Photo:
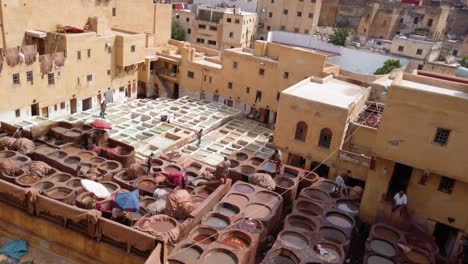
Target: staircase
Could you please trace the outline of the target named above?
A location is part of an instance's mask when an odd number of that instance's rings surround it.
[[[158,87],[162,87],[164,89],[164,93],[161,93],[161,91],[159,91],[159,96],[163,97],[172,98],[173,98],[173,94],[171,90],[166,81],[162,78],[156,73],[154,76],[156,82],[158,86]]]

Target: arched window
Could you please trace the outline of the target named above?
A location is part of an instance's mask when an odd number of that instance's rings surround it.
[[[297,140],[305,141],[307,133],[308,127],[306,123],[301,121],[302,122],[297,123],[296,127],[295,138]]]
[[[328,148],[330,147],[332,138],[332,132],[330,129],[326,128],[322,129],[321,131],[318,145],[321,147]]]

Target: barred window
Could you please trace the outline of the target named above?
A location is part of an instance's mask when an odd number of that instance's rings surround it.
[[[297,140],[305,141],[307,134],[308,127],[306,123],[301,121],[302,122],[297,123],[296,127],[295,138]]]
[[[332,137],[332,133],[330,129],[326,128],[325,128],[321,130],[319,141],[319,144],[318,144],[320,147],[329,148],[331,144]]]
[[[436,134],[434,138],[434,143],[439,144],[442,146],[444,146],[447,144],[450,133],[450,130],[442,128],[437,128]]]

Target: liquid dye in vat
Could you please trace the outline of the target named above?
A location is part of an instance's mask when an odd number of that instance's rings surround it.
[[[391,241],[395,241],[399,240],[399,234],[392,230],[388,229],[384,227],[376,227],[375,230],[376,235],[380,237],[381,238]]]
[[[238,214],[238,210],[234,208],[232,208],[221,206],[216,209],[217,212],[227,216],[233,216],[237,214]]]
[[[389,257],[392,257],[396,255],[396,251],[393,246],[389,243],[385,241],[381,240],[372,240],[369,245],[371,249],[375,252],[380,254],[381,255]]]
[[[338,208],[339,209],[345,212],[353,213],[357,213],[358,212],[358,208],[352,203],[348,202],[339,202],[337,206]]]
[[[176,258],[181,261],[186,262],[198,260],[202,254],[202,252],[200,249],[192,247],[188,247],[182,249],[173,256],[175,258]]]
[[[351,228],[352,227],[352,223],[350,219],[349,219],[345,216],[340,214],[336,214],[336,213],[334,214],[329,214],[326,218],[328,221],[334,225],[341,227],[347,228]]]
[[[214,251],[207,254],[204,260],[204,264],[236,264],[238,263],[234,256],[225,252],[219,251]]]
[[[225,220],[221,218],[214,216],[210,216],[207,220],[207,224],[210,226],[218,228],[223,228],[228,226],[228,222]]]
[[[250,193],[254,191],[255,189],[252,187],[248,185],[243,184],[239,184],[234,186],[234,190],[241,193]]]
[[[268,260],[267,264],[295,264],[295,262],[287,256],[279,255],[280,256],[275,256]]]
[[[424,254],[413,250],[406,254],[407,258],[414,263],[423,264],[427,264],[431,263],[428,257]]]
[[[394,262],[390,260],[380,256],[374,255],[371,256],[367,258],[367,263],[370,264],[393,264]]]
[[[246,216],[254,218],[260,218],[258,219],[264,218],[270,215],[270,210],[266,207],[259,204],[251,204],[253,205],[249,205],[245,210],[246,214]]]
[[[193,240],[200,244],[204,245],[208,245],[215,241],[216,238],[213,236],[203,234],[199,234],[194,237],[193,236]]]
[[[291,233],[286,233],[281,236],[281,237],[287,246],[293,247],[301,249],[307,247],[307,241],[301,236],[297,234]]]
[[[236,249],[243,249],[248,247],[248,242],[243,239],[238,237],[232,236],[233,237],[228,237],[223,239],[222,242],[225,245],[231,248]]]

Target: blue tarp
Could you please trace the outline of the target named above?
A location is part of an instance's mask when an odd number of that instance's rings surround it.
[[[116,206],[120,209],[126,211],[130,212],[134,212],[139,210],[139,189],[135,189],[134,191],[130,192],[121,192],[116,194],[115,199]]]
[[[28,250],[28,246],[26,241],[22,240],[14,240],[0,248],[0,252],[18,260],[19,260],[26,254]]]

